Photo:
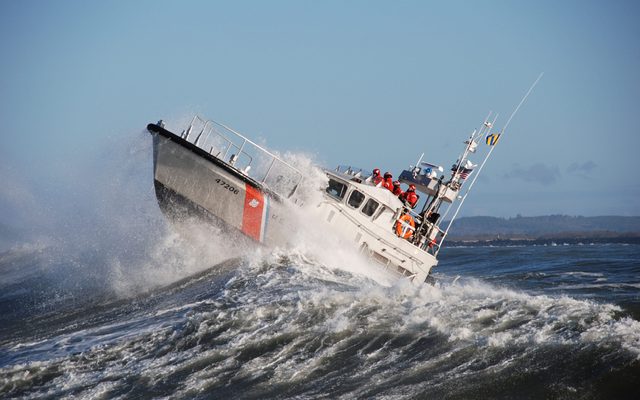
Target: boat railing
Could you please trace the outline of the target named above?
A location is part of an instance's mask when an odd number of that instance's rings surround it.
[[[419,245],[422,249],[435,256],[439,253],[441,245],[441,240],[445,233],[439,226],[429,222],[427,222],[427,235],[425,235],[424,240],[419,243]],[[440,242],[437,242],[439,238]]]
[[[366,170],[358,167],[342,165],[338,165],[334,171],[340,174],[351,177],[350,179],[360,182],[365,181],[371,176],[370,172],[366,172]]]
[[[235,130],[225,125],[212,120],[205,120],[196,114],[187,128],[182,131],[181,137],[229,165],[244,174],[267,186],[272,191],[283,197],[290,197],[295,192],[303,178],[303,174],[297,169]]]
[[[359,177],[363,176],[367,176],[369,175],[363,172],[365,171],[361,168],[352,166],[341,165],[338,165],[335,170],[335,171],[340,173],[342,174],[355,176]]]
[[[419,248],[424,251],[435,256],[437,255],[440,249],[440,243],[438,243],[438,239],[444,235],[444,231],[437,225],[429,221],[424,221],[424,226],[420,227],[422,220],[422,215],[411,209],[405,208],[403,212],[398,212],[394,224],[399,223],[406,226],[406,228],[413,232],[420,231],[420,237],[415,239],[412,238],[412,243]],[[400,218],[405,214],[409,214],[415,220],[419,221],[414,228]]]

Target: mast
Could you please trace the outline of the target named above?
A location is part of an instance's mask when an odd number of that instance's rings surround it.
[[[492,145],[481,164],[476,174],[463,196],[453,216],[443,234],[443,236],[440,242],[440,249],[451,227],[470,191],[474,185],[488,159],[489,159],[496,145]],[[504,135],[510,123],[515,115],[519,110],[542,77],[544,73],[540,73],[537,78],[530,87],[519,103],[511,114],[501,131],[499,131],[500,136]]]
[[[488,121],[491,116],[492,112],[490,112],[485,119],[480,130],[478,135],[473,140],[477,140],[486,135],[486,133],[490,132],[491,128],[494,126],[499,114],[494,115],[492,121]],[[460,163],[457,169],[452,176],[452,180],[460,171],[460,165],[466,164],[466,158],[468,155],[468,151],[461,156]],[[448,207],[445,213],[442,217],[443,222],[451,209],[451,207]],[[474,182],[480,172],[480,168],[474,177],[473,182]],[[458,210],[461,206],[459,203]],[[450,223],[447,229],[449,229]]]

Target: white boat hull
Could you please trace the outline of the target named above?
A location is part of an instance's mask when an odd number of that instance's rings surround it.
[[[150,124],[147,129],[153,134],[154,164],[154,180],[158,201],[163,212],[171,219],[182,218],[186,215],[196,214],[213,221],[235,235],[240,233],[252,241],[269,247],[289,246],[297,229],[295,218],[289,218],[291,204],[232,164],[213,155],[187,140],[155,124]],[[437,258],[413,244],[395,235],[393,228],[395,219],[394,212],[388,206],[373,219],[328,196],[316,209],[317,213],[313,221],[326,226],[312,225],[344,240],[383,267],[384,271],[397,277],[408,277],[418,282],[424,282],[437,262]],[[376,194],[389,197],[385,189],[360,187],[361,190],[385,190]],[[391,195],[392,201],[399,201]]]

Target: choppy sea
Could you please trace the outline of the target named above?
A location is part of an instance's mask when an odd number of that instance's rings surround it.
[[[357,271],[320,263],[298,251],[255,252],[249,256],[232,257],[212,265],[196,265],[207,255],[184,261],[177,250],[185,246],[178,237],[168,237],[149,263],[133,260],[129,266],[105,261],[98,248],[70,257],[51,245],[21,245],[0,254],[0,398],[236,398],[445,398],[449,399],[500,398],[640,399],[640,246],[614,244],[514,247],[450,248],[443,250],[434,285],[414,285],[403,280],[386,287]]]
[[[312,234],[290,249],[253,249],[229,240],[220,230],[189,221],[178,231],[165,223],[153,196],[149,137],[145,132],[133,143],[107,153],[87,174],[86,189],[73,191],[85,200],[37,218],[60,215],[43,234],[29,236],[0,250],[0,398],[170,399],[313,399],[317,398],[344,399],[640,399],[640,245],[601,244],[507,247],[444,247],[433,285],[415,285],[406,281],[380,282],[370,262],[343,253],[336,246],[318,245]]]

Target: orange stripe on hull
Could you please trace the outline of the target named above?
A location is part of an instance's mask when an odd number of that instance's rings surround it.
[[[242,231],[243,233],[259,242],[261,241],[261,234],[263,214],[265,204],[264,197],[261,191],[246,183],[246,192],[244,204],[242,224]]]

